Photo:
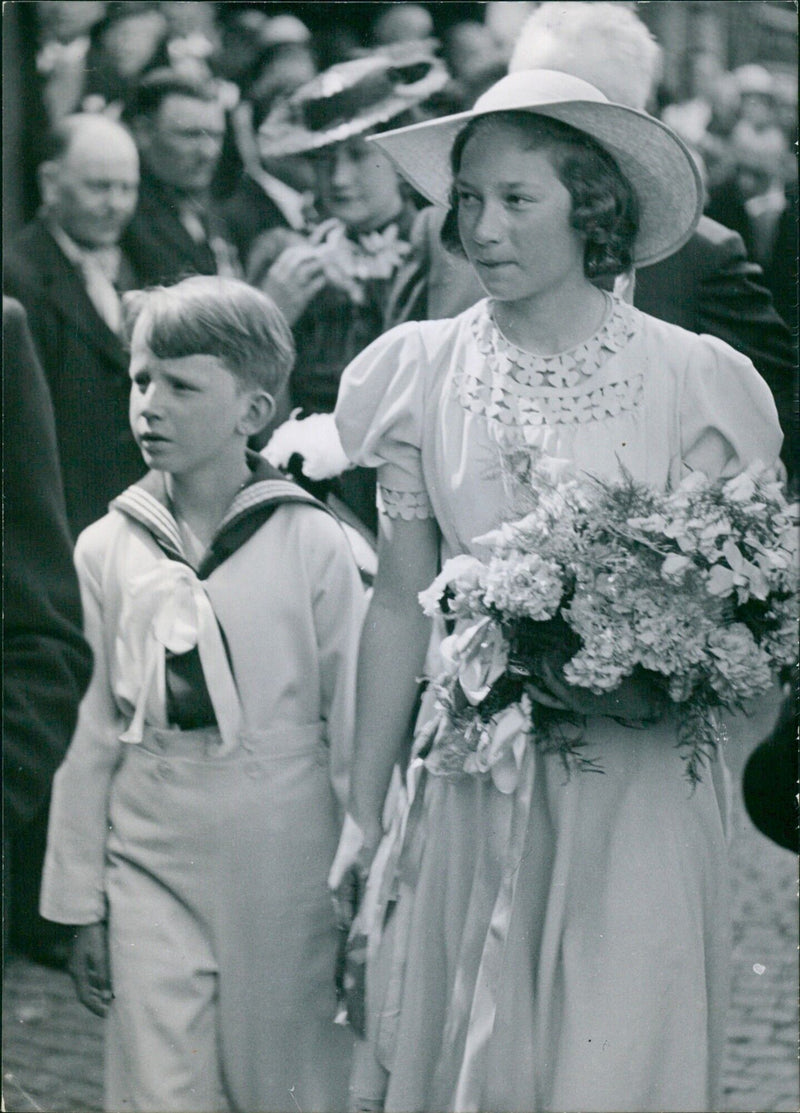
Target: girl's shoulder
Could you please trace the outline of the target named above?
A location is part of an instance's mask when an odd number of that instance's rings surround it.
[[[649,345],[661,349],[665,358],[684,361],[687,357],[701,353],[708,349],[709,344],[734,352],[725,342],[706,334],[695,333],[679,325],[651,315],[637,308],[631,307],[636,319],[638,332]]]

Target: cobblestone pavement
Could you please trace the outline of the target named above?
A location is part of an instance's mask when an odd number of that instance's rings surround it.
[[[751,826],[737,792],[734,800],[732,841],[734,942],[732,998],[724,1076],[725,1110],[731,1113],[796,1113],[800,1108],[797,1045],[798,1028],[797,1001],[798,970],[797,859],[768,841]],[[3,1108],[10,1113],[50,1112],[85,1113],[101,1109],[101,1059],[102,1023],[76,1002],[68,976],[10,955],[4,974],[3,1027]],[[755,722],[748,736],[729,749],[729,764],[737,786],[748,748],[762,733],[763,723]]]

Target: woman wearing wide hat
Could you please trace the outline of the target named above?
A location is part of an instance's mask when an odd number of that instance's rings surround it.
[[[402,751],[423,663],[437,673],[436,650],[417,600],[447,556],[471,552],[473,539],[511,517],[501,461],[511,452],[569,461],[576,470],[616,480],[622,468],[659,491],[670,488],[693,468],[713,477],[734,475],[755,458],[774,461],[782,440],[770,392],[749,361],[721,342],[657,321],[597,288],[592,279],[666,257],[690,237],[702,209],[697,169],[682,142],[658,120],[608,101],[593,86],[563,73],[535,70],[508,75],[483,95],[471,111],[379,135],[375,141],[421,194],[452,209],[444,233],[467,254],[489,296],[453,320],[403,324],[376,341],[344,373],[335,416],[344,447],[355,463],[377,468],[383,509],[379,572],[362,642],[357,735],[350,810],[331,879],[333,888],[368,866],[382,837],[381,811],[392,768]],[[564,684],[556,660],[544,666],[550,694],[583,719],[583,745],[603,773],[565,772],[559,755],[526,745],[515,777],[439,776],[412,759],[409,783],[414,802],[397,826],[404,840],[383,842],[378,861],[400,861],[369,882],[379,904],[369,942],[367,1038],[352,1087],[355,1107],[394,1110],[716,1110],[723,1044],[729,945],[723,768],[713,761],[694,790],[687,784],[672,715],[660,713],[649,687],[631,682],[601,698]]]
[[[385,330],[384,311],[393,276],[409,249],[407,241],[416,207],[388,157],[366,141],[366,137],[392,125],[422,119],[420,107],[447,82],[447,70],[422,46],[376,51],[357,59],[332,66],[275,107],[260,128],[258,142],[261,159],[308,156],[314,167],[317,220],[301,232],[284,229],[268,232],[252,247],[248,263],[248,279],[271,295],[291,324],[297,347],[297,358],[290,385],[291,404],[309,414],[332,413],[342,372],[347,363]],[[346,473],[338,482],[340,496],[371,530],[376,527],[374,474],[359,468]]]

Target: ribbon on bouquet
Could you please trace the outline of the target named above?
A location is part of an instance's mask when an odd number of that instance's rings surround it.
[[[488,1052],[495,1021],[499,985],[515,899],[517,881],[525,847],[535,780],[536,758],[531,742],[530,700],[525,696],[488,721],[477,750],[470,755],[464,772],[474,774],[489,773],[494,787],[506,798],[501,827],[495,834],[500,848],[499,879],[486,935],[480,942],[480,958],[475,982],[470,983],[475,961],[465,954],[458,963],[442,1046],[456,1056],[463,1047],[462,1061],[448,1064],[446,1050],[441,1065],[444,1079],[458,1077],[457,1088],[442,1107],[481,1110]],[[405,780],[404,805],[395,819],[379,869],[369,880],[377,889],[377,915],[371,924],[369,950],[374,959],[388,906],[405,892],[410,893],[416,887],[425,838],[422,822],[426,775],[436,774],[434,755],[437,733],[447,725],[445,708],[428,705],[428,720],[418,734]],[[443,663],[452,676],[457,671],[468,700],[477,705],[506,666],[496,625],[488,618],[456,632],[441,645]],[[401,1007],[402,989],[408,957],[405,933],[401,931],[393,944],[391,970],[376,1021],[374,1040],[377,1061],[390,1070],[395,1051],[396,1023]],[[431,686],[424,699],[433,701],[434,690]]]
[[[444,638],[440,648],[445,670],[450,676],[456,675],[461,689],[470,704],[475,707],[485,699],[494,684],[506,670],[508,662],[508,644],[501,628],[493,619],[488,616]],[[495,714],[485,725],[476,749],[465,755],[464,772],[470,774],[489,773],[497,789],[505,795],[514,792],[519,781],[524,754],[531,736],[532,708],[530,698],[524,694],[521,698]],[[435,751],[438,735],[447,728],[447,713],[441,705],[425,731],[431,739],[430,751]],[[436,772],[434,755],[429,763],[430,772]]]
[[[494,620],[487,616],[465,628],[457,631],[445,638],[441,643],[440,652],[446,672],[450,674],[457,673],[460,685],[468,701],[474,706],[480,703],[488,694],[493,684],[505,671],[507,664],[507,643],[499,626]]]
[[[523,753],[517,789],[506,817],[501,880],[492,911],[471,996],[462,1056],[450,1107],[468,1113],[476,1113],[485,1108],[485,1087],[489,1050],[495,1022],[499,987],[514,905],[517,885],[524,854],[535,782],[536,756],[531,747],[526,747]],[[445,1025],[442,1046],[455,1050],[462,1045],[459,1034],[463,1029],[465,1008],[463,995],[469,993],[469,972],[473,968],[468,955],[457,966],[453,992]]]
[[[220,753],[229,752],[235,747],[242,722],[241,705],[219,626],[210,601],[201,581],[189,566],[179,562],[165,559],[129,582],[119,626],[126,633],[117,642],[118,659],[126,660],[135,667],[127,674],[141,679],[131,701],[135,703],[134,715],[128,728],[119,738],[123,743],[141,744],[149,704],[154,694],[160,695],[159,704],[164,705],[166,653],[181,654],[198,649],[204,676],[222,740]]]

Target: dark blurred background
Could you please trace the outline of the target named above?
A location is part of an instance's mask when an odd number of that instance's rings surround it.
[[[98,68],[87,75],[85,65],[100,54],[102,32],[106,41],[106,57],[101,60],[111,86],[114,53],[133,69],[163,60],[166,46],[169,58],[199,52],[213,72],[224,73],[243,45],[236,24],[247,27],[246,11],[271,18],[288,13],[302,21],[310,32],[320,69],[374,43],[375,28],[384,13],[403,6],[395,3],[212,3],[208,2],[104,3],[99,0],[11,0],[3,5],[3,201],[4,237],[12,234],[34,214],[38,205],[34,169],[41,159],[43,136],[53,116],[86,107],[86,95],[97,97]],[[713,85],[720,100],[726,97],[724,76],[744,64],[758,63],[775,75],[788,119],[796,114],[797,11],[792,0],[656,0],[631,5],[653,32],[664,50],[664,70],[659,98],[661,107],[707,94]],[[490,29],[500,52],[510,48],[519,25],[537,4],[514,0],[508,3],[443,2],[414,5],[429,11],[434,35],[442,41],[458,22],[482,23]]]

